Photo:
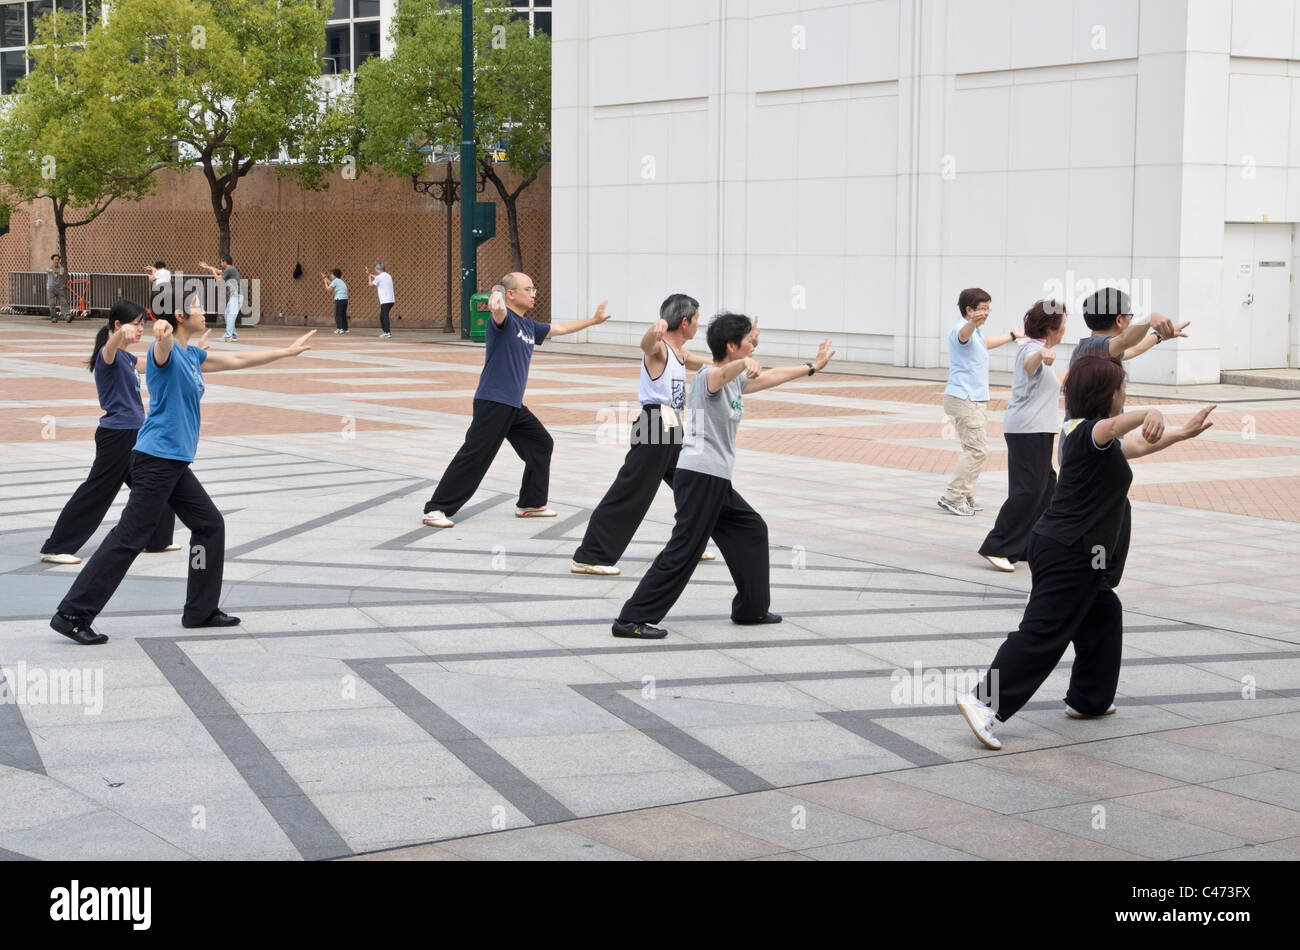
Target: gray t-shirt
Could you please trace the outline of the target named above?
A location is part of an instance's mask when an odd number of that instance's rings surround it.
[[[1109,356],[1109,342],[1115,335],[1099,336],[1091,336],[1083,338],[1075,347],[1071,357],[1070,364],[1071,368],[1077,360],[1085,356],[1100,356],[1105,357]]]
[[[226,292],[228,296],[236,296],[240,294],[240,283],[241,279],[238,271],[233,265],[222,269],[221,278],[226,284]]]
[[[53,270],[47,270],[47,292],[61,291],[66,289],[66,278],[67,272],[65,267],[61,264]]]
[[[710,366],[705,366],[699,370],[689,391],[685,412],[683,446],[677,465],[678,470],[687,470],[730,480],[734,465],[737,430],[744,410],[742,395],[749,382],[748,377],[743,373],[714,394],[709,394],[707,376]]]
[[[1004,415],[1003,434],[1056,433],[1060,413],[1058,408],[1060,384],[1053,367],[1041,362],[1034,376],[1025,371],[1025,360],[1034,353],[1042,351],[1046,348],[1034,341],[1025,341],[1019,347],[1016,357],[1011,397]]]

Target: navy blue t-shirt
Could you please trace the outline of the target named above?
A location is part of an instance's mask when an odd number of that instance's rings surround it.
[[[486,353],[484,366],[474,398],[505,404],[517,408],[521,408],[534,346],[543,344],[551,325],[537,322],[507,310],[506,318],[500,327],[489,317],[486,329]]]
[[[136,356],[121,349],[116,350],[114,364],[104,363],[102,349],[96,356],[94,375],[100,405],[105,414],[98,423],[101,428],[128,430],[141,428],[145,418]]]

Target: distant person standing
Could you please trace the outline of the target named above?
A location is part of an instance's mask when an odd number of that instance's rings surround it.
[[[174,308],[174,302],[171,298],[171,289],[172,273],[162,260],[156,262],[152,267],[146,266],[145,271],[149,274],[151,281],[151,297],[153,305],[152,309],[158,312],[171,312]]]
[[[226,332],[222,339],[223,342],[238,340],[235,328],[237,319],[243,303],[241,276],[233,264],[233,260],[229,254],[223,254],[219,259],[220,268],[215,268],[200,260],[200,268],[206,270],[215,278],[223,282],[226,299],[224,313]]]
[[[377,262],[375,266],[374,272],[369,275],[369,283],[376,288],[380,309],[381,339],[391,339],[390,321],[389,314],[395,304],[395,295],[393,279],[382,262]]]
[[[348,287],[342,279],[342,272],[340,268],[335,268],[328,274],[321,272],[321,276],[326,289],[332,292],[334,303],[335,334],[345,334],[349,333],[347,312],[349,300]]]
[[[1017,331],[985,339],[981,329],[991,311],[991,296],[980,288],[971,288],[960,292],[958,305],[962,320],[949,332],[949,377],[943,400],[944,413],[953,420],[962,449],[953,478],[938,502],[939,507],[955,515],[969,517],[984,509],[973,500],[976,484],[987,457],[986,409],[989,398],[988,377],[988,351],[1018,339]]]
[[[68,312],[67,299],[67,271],[62,262],[61,256],[56,253],[51,255],[51,264],[46,268],[47,274],[47,298],[52,322],[57,322],[60,316],[66,314],[66,322],[71,322],[73,316]]]

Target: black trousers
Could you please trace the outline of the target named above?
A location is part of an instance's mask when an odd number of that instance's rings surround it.
[[[582,541],[572,559],[581,564],[614,565],[621,558],[651,506],[661,481],[671,488],[681,447],[682,429],[680,424],[671,430],[663,428],[660,407],[656,405],[642,406],[642,411],[632,429],[631,445],[616,479],[591,515]]]
[[[334,318],[337,330],[348,330],[348,305],[349,301],[347,299],[339,300],[334,300]]]
[[[734,489],[729,480],[681,469],[672,478],[677,514],[671,539],[641,580],[631,598],[620,608],[619,622],[659,623],[680,597],[697,566],[710,536],[716,541],[738,590],[732,602],[732,620],[756,620],[765,616],[770,605],[770,579],[767,524]]]
[[[391,333],[389,314],[395,303],[384,303],[380,305],[380,314],[379,316],[382,332],[387,333]]]
[[[1056,474],[1051,462],[1055,433],[1004,434],[1008,450],[1008,497],[1001,509],[994,526],[979,549],[981,555],[1004,557],[1013,562],[1026,560],[1033,527],[1051,500],[1056,487]]]
[[[1068,644],[1074,644],[1075,658],[1065,702],[1080,713],[1102,715],[1113,702],[1119,678],[1122,642],[1122,608],[1119,600],[1106,581],[1105,571],[1096,567],[1093,552],[1083,541],[1070,547],[1035,533],[1030,540],[1029,561],[1032,572],[1032,590],[1020,626],[1000,647],[981,686],[981,697],[989,701],[1001,721],[1006,721],[1026,704],[1058,664]]]
[[[476,492],[504,441],[508,442],[525,465],[518,502],[520,508],[543,507],[548,500],[550,463],[554,442],[542,424],[528,409],[476,398],[473,402],[473,417],[462,446],[446,470],[424,509],[425,513],[440,511],[451,518]]]
[[[130,462],[138,430],[98,427],[95,434],[96,456],[88,476],[66,503],[49,537],[41,549],[42,554],[75,554],[97,530],[123,484],[131,487]],[[152,551],[163,550],[174,542],[174,513],[164,504],[155,528],[143,548]]]
[[[159,509],[168,505],[191,531],[188,582],[184,619],[202,623],[217,609],[223,580],[224,552],[224,519],[186,462],[164,459],[134,451],[131,460],[132,490],[122,517],[83,568],[57,610],[92,623],[110,599],[157,525]]]

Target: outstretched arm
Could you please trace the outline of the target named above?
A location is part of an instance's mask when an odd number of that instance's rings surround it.
[[[817,357],[813,362],[812,370],[805,364],[789,367],[766,369],[746,387],[746,393],[751,394],[775,387],[799,378],[810,376],[824,368],[835,354],[830,348],[830,340],[825,338],[820,345]]]
[[[547,337],[556,337],[576,333],[609,320],[612,315],[606,313],[607,301],[602,301],[593,317],[586,320],[552,323]]]
[[[210,352],[204,364],[204,372],[209,373],[245,369],[262,365],[298,355],[310,349],[309,340],[318,331],[312,330],[302,336],[289,347],[278,350],[265,350],[237,353],[222,353]]]
[[[1129,440],[1132,444],[1123,444],[1123,452],[1126,458],[1133,459],[1153,454],[1179,442],[1196,438],[1214,425],[1206,419],[1217,406],[1211,405],[1201,409],[1182,429],[1172,432],[1164,432],[1156,442]]]
[[[1023,328],[1017,327],[1008,333],[994,337],[985,337],[985,341],[986,349],[991,350],[1002,346],[1024,336]]]
[[[743,373],[747,374],[751,380],[755,380],[762,371],[761,365],[751,358],[742,357],[721,366],[712,366],[706,376],[706,384],[710,395],[716,395],[727,384]]]

